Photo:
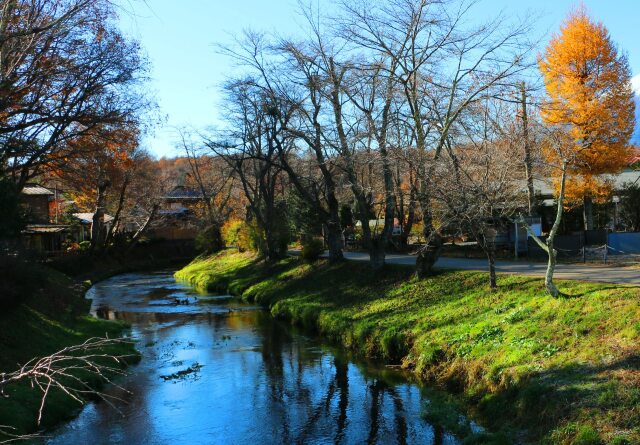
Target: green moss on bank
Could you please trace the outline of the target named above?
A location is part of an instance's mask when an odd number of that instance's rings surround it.
[[[83,298],[87,285],[80,284],[61,273],[48,268],[35,265],[27,265],[15,269],[17,274],[11,278],[17,282],[31,280],[36,286],[26,286],[29,295],[22,295],[19,301],[0,311],[0,372],[11,372],[34,357],[46,356],[67,346],[80,344],[89,338],[107,336],[114,338],[121,335],[124,324],[98,320],[88,315],[90,301]],[[42,393],[25,384],[11,385],[4,389],[7,397],[0,397],[0,425],[15,427],[18,434],[39,430],[36,423]],[[72,417],[78,412],[80,405],[62,392],[53,390],[49,396],[44,412],[41,428],[47,428]],[[133,362],[139,358],[132,343],[124,343],[103,351],[117,355],[130,355]],[[93,387],[99,387],[102,382],[91,376],[84,374],[81,378]]]
[[[491,428],[509,431],[527,429],[527,441],[561,444],[612,443],[640,443],[640,289],[622,286],[566,281],[561,283],[561,290],[572,297],[555,300],[544,293],[541,278],[499,275],[499,291],[488,291],[486,273],[449,271],[424,280],[413,279],[409,268],[389,267],[382,273],[373,274],[366,264],[351,262],[332,265],[322,261],[311,266],[291,257],[271,266],[259,262],[249,255],[225,252],[214,256],[197,259],[176,274],[176,278],[189,282],[198,288],[235,294],[268,307],[275,316],[288,319],[366,356],[378,358],[412,369],[423,379],[460,393],[470,410]]]

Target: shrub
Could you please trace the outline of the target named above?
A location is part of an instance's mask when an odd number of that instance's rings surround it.
[[[219,251],[224,248],[224,244],[220,228],[217,224],[212,224],[199,233],[198,234],[195,239],[195,246],[197,250],[206,253],[213,253]]]
[[[246,222],[239,219],[230,219],[222,227],[222,237],[226,245],[236,247],[241,252],[258,250],[258,244],[256,240],[260,237],[257,236],[257,229]]]
[[[248,222],[236,219],[226,222],[222,229],[222,234],[227,246],[235,246],[240,252],[251,251],[255,251],[264,256],[266,249],[265,233],[257,226],[255,221]],[[274,227],[273,234],[276,243],[275,247],[280,255],[286,254],[287,249],[290,238],[289,227],[285,224],[279,224]]]
[[[259,231],[255,225],[244,222],[243,223],[239,232],[237,247],[240,252],[249,251],[258,251],[260,244],[260,238]]]
[[[313,262],[317,260],[321,255],[324,251],[324,246],[322,241],[318,239],[314,238],[303,238],[301,244],[302,244],[301,255],[303,259],[308,262]]]
[[[238,219],[230,219],[224,223],[221,229],[222,237],[224,241],[227,246],[231,246],[238,247],[238,238],[244,222]]]
[[[263,257],[266,256],[267,248],[266,235],[262,229],[258,227],[254,220],[251,222],[246,224],[246,231],[242,231],[241,233],[246,241],[243,241],[247,248],[246,250],[250,250],[257,251],[259,255]],[[273,238],[274,243],[272,247],[277,251],[271,252],[283,258],[286,254],[290,237],[289,227],[285,224],[277,224],[273,229],[271,234]]]

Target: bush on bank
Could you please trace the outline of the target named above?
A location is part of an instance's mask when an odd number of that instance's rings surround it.
[[[571,297],[556,300],[545,294],[541,278],[500,275],[498,292],[486,290],[486,275],[479,272],[448,271],[424,280],[413,279],[409,268],[391,267],[374,275],[365,264],[347,262],[334,265],[321,261],[311,265],[291,257],[272,265],[261,264],[252,255],[226,252],[214,256],[198,258],[177,273],[176,277],[204,290],[231,293],[268,307],[274,316],[290,320],[366,356],[400,364],[416,372],[422,379],[461,394],[470,411],[492,429],[527,430],[526,436],[516,436],[522,441],[561,444],[614,443],[640,443],[640,312],[638,288],[570,281],[562,282],[562,290]]]

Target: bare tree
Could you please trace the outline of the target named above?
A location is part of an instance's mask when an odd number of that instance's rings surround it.
[[[229,128],[223,131],[219,140],[210,139],[205,143],[232,168],[241,185],[249,205],[247,219],[254,219],[263,241],[259,247],[259,251],[267,261],[272,261],[280,258],[286,254],[287,238],[284,233],[287,229],[287,221],[278,194],[282,195],[282,168],[277,164],[277,159],[291,144],[280,122],[279,115],[281,108],[276,99],[268,95],[255,79],[247,78],[228,82],[226,86],[228,114],[230,117]]]
[[[191,177],[202,197],[204,204],[205,227],[215,240],[212,250],[218,250],[224,247],[221,230],[224,221],[228,219],[232,210],[229,203],[233,190],[233,178],[232,171],[224,161],[218,157],[210,155],[210,149],[201,142],[194,141],[192,136],[184,130],[178,130],[180,144],[188,162]]]
[[[426,246],[420,250],[416,263],[418,276],[429,274],[440,253],[442,241],[433,221],[431,180],[438,161],[448,143],[450,131],[467,108],[487,95],[492,86],[503,83],[526,68],[524,60],[531,47],[523,38],[528,29],[525,25],[508,27],[501,23],[502,17],[472,29],[465,29],[464,22],[472,10],[473,2],[461,2],[414,0],[392,0],[382,3],[363,0],[343,2],[347,14],[344,27],[351,41],[397,60],[399,83],[404,93],[407,115],[412,122],[419,159],[416,169],[419,183],[417,199],[421,207]]]
[[[123,227],[134,228],[133,233],[129,238],[125,253],[128,254],[151,228],[163,222],[163,218],[159,214],[161,204],[168,191],[170,182],[158,165],[147,153],[142,153],[134,159],[135,165],[132,169],[135,173],[130,176],[128,190],[121,216]]]
[[[558,180],[556,203],[556,215],[552,226],[547,237],[544,241],[535,234],[521,214],[517,221],[524,226],[531,237],[547,254],[548,258],[547,269],[545,275],[545,286],[549,294],[554,297],[558,297],[560,293],[553,281],[553,277],[557,261],[557,251],[554,247],[554,241],[559,229],[563,214],[565,201],[566,183],[571,165],[575,164],[577,155],[570,138],[563,127],[547,128],[542,143],[546,152],[546,166]]]
[[[26,382],[35,390],[41,393],[40,403],[36,419],[37,425],[41,425],[45,412],[46,403],[50,394],[54,391],[63,393],[80,404],[84,404],[87,399],[97,397],[111,405],[118,399],[91,386],[79,375],[80,371],[104,383],[115,384],[112,379],[116,376],[123,375],[127,360],[131,356],[109,354],[104,350],[127,341],[122,339],[90,338],[81,344],[67,347],[46,357],[32,359],[23,365],[16,371],[0,374],[0,396],[9,397],[4,391],[13,385]],[[27,435],[17,434],[12,426],[0,425],[0,434],[6,436],[7,440],[0,436],[0,443],[6,443],[35,437],[37,435]]]
[[[520,209],[526,207],[525,193],[518,175],[518,168],[521,162],[520,154],[518,150],[520,131],[506,103],[494,99],[475,104],[465,118],[458,123],[462,134],[457,137],[459,144],[454,150],[447,147],[446,154],[440,159],[434,172],[433,195],[437,203],[436,210],[440,220],[449,222],[462,234],[471,234],[487,257],[489,269],[489,284],[492,290],[497,287],[495,264],[495,254],[497,239],[501,234],[507,233],[514,217]]]
[[[337,177],[335,153],[327,138],[328,131],[325,114],[328,83],[321,69],[325,57],[321,35],[318,28],[311,26],[313,38],[308,41],[296,42],[291,40],[271,38],[255,32],[247,32],[235,48],[221,47],[222,51],[255,74],[254,82],[279,110],[275,117],[289,140],[288,144],[277,144],[277,156],[266,160],[277,165],[286,174],[298,193],[322,220],[326,235],[330,262],[343,259],[342,229],[340,225],[339,210],[340,205],[337,196]],[[309,24],[313,24],[311,16],[307,16]]]
[[[359,206],[364,243],[369,252],[371,266],[376,270],[384,265],[386,247],[390,242],[393,231],[396,206],[396,199],[389,143],[389,134],[393,129],[396,103],[396,77],[394,76],[396,59],[388,57],[365,63],[358,63],[350,70],[348,81],[343,84],[343,88],[352,105],[362,115],[364,130],[357,138],[365,140],[365,146],[369,155],[373,144],[376,155],[369,159],[369,163],[374,159],[379,160],[383,186],[384,202],[384,225],[379,234],[372,234],[369,225],[369,217],[363,185],[352,184],[352,189]],[[343,156],[348,162],[354,160],[355,156]]]
[[[394,64],[395,60],[377,55],[369,59],[362,57],[358,62],[354,62],[355,48],[345,49],[347,42],[340,33],[326,32],[332,28],[326,22],[326,17],[317,16],[311,8],[301,5],[301,11],[308,26],[308,37],[305,41],[297,43],[286,41],[282,47],[301,67],[314,112],[306,115],[312,117],[311,126],[315,132],[314,146],[316,151],[325,151],[319,159],[331,159],[341,172],[341,176],[353,194],[361,225],[364,243],[369,252],[372,266],[379,269],[384,264],[385,250],[393,232],[395,205],[395,193],[387,137],[391,127],[392,109],[395,87],[395,78],[387,73],[395,68],[384,66],[388,63]],[[359,152],[363,150],[371,154],[378,160],[384,188],[384,227],[379,233],[369,225],[371,203],[374,193],[364,182],[374,177],[371,173],[366,177],[358,174],[361,156]],[[336,199],[330,208],[334,225],[338,224],[338,207]],[[310,142],[312,138],[304,137],[304,132],[296,131],[296,135]],[[335,174],[330,178],[325,174],[335,191]],[[373,158],[368,158],[369,167],[373,168]]]

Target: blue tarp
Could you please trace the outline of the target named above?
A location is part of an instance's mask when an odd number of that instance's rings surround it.
[[[610,233],[608,236],[608,244],[610,248],[609,250],[611,254],[621,254],[625,253],[636,254],[640,254],[640,233],[622,232],[624,233]]]

